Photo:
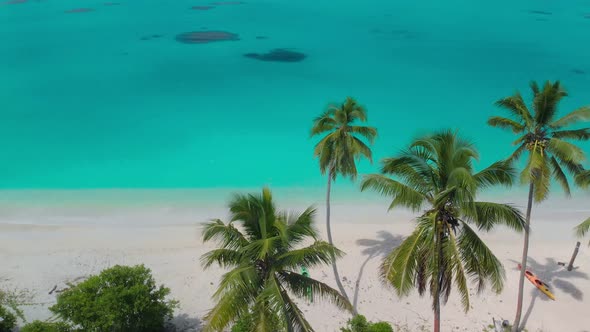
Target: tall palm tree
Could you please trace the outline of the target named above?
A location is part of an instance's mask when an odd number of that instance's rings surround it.
[[[311,267],[328,264],[336,257],[340,257],[342,252],[333,246],[318,239],[318,233],[314,226],[315,209],[309,208],[299,215],[277,211],[269,188],[264,188],[261,195],[237,195],[229,202],[230,222],[225,223],[220,220],[214,220],[205,224],[203,232],[203,241],[218,240],[219,248],[204,254],[201,259],[205,268],[215,264],[232,269],[223,275],[219,287],[212,297],[218,302],[207,314],[205,331],[221,331],[241,317],[253,316],[253,331],[265,332],[284,331],[314,331],[290,295],[308,299],[310,288],[314,297],[330,300],[342,309],[351,310],[351,305],[341,294],[327,285],[297,272],[304,266]],[[304,241],[314,240],[311,244],[304,247],[300,246]]]
[[[391,284],[399,296],[405,296],[415,287],[422,296],[428,288],[433,299],[434,332],[440,331],[440,318],[441,302],[446,303],[451,292],[453,281],[460,293],[463,307],[466,312],[470,306],[468,279],[476,283],[479,291],[483,290],[487,283],[491,284],[493,290],[498,292],[503,288],[504,270],[501,263],[479,237],[472,225],[483,231],[489,230],[500,223],[519,231],[523,230],[524,220],[518,209],[506,204],[476,201],[476,196],[481,190],[494,185],[512,185],[514,169],[506,162],[497,162],[479,172],[474,173],[473,162],[479,155],[472,144],[448,130],[414,140],[409,148],[396,157],[387,158],[382,161],[381,173],[364,176],[360,190],[372,189],[393,199],[388,209],[398,207],[409,208],[415,212],[424,211],[416,218],[417,224],[415,230],[395,249],[381,263],[381,276],[385,282]]]
[[[529,186],[528,201],[526,215],[526,223],[521,266],[526,266],[528,254],[530,220],[533,201],[539,203],[546,199],[549,193],[551,180],[556,180],[561,186],[568,197],[570,193],[570,185],[566,173],[575,176],[583,170],[581,163],[585,158],[583,150],[567,140],[575,140],[584,141],[590,139],[590,128],[572,129],[566,129],[567,126],[590,119],[590,108],[583,107],[573,111],[560,118],[556,119],[559,103],[567,94],[559,81],[552,83],[548,81],[541,87],[535,82],[529,83],[534,97],[531,104],[532,110],[528,108],[520,93],[498,100],[495,105],[508,111],[511,117],[494,116],[489,118],[488,124],[492,126],[507,129],[518,135],[518,139],[514,143],[517,147],[508,160],[518,161],[524,153],[528,153],[525,165],[521,173],[521,182]],[[522,310],[524,278],[525,269],[521,269],[516,314],[513,324],[513,331],[518,332]]]
[[[330,221],[330,198],[332,181],[335,181],[337,176],[348,177],[353,180],[357,177],[356,161],[363,157],[372,162],[372,151],[365,141],[372,144],[377,134],[376,128],[367,126],[357,125],[357,123],[365,123],[367,119],[367,111],[352,98],[348,96],[342,105],[330,105],[323,114],[315,119],[311,131],[311,136],[323,135],[320,141],[315,145],[314,156],[318,158],[322,175],[328,174],[326,198],[326,223],[328,242],[333,245]],[[335,259],[331,262],[337,285],[342,295],[348,300],[348,296],[341,282]]]

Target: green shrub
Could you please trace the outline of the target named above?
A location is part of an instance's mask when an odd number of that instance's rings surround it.
[[[392,327],[389,323],[381,321],[382,322],[373,323],[369,328],[368,332],[393,332],[393,328]]]
[[[16,315],[14,314],[5,307],[1,305],[0,306],[0,332],[10,332],[15,327],[17,319]]]
[[[72,287],[59,295],[56,304],[49,309],[60,318],[86,331],[135,332],[145,332],[160,331],[164,328],[165,322],[171,318],[174,310],[177,306],[177,302],[165,299],[171,291],[162,285],[157,287],[149,269],[141,265],[131,267],[118,265],[103,271],[97,276],[92,276],[79,284]]]
[[[20,332],[73,332],[73,330],[67,323],[61,322],[45,322],[36,320],[31,323],[27,324],[20,329]]]
[[[366,317],[362,315],[357,315],[352,318],[348,320],[346,327],[341,328],[341,332],[393,332],[393,328],[389,323],[385,322],[380,322],[374,323],[367,321]]]

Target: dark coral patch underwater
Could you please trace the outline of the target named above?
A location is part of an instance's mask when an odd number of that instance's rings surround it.
[[[274,49],[269,52],[265,53],[250,53],[244,54],[245,57],[255,59],[260,61],[275,62],[298,62],[303,61],[307,56],[303,53],[293,51],[286,49]]]
[[[194,6],[190,8],[193,10],[204,11],[214,9],[212,8],[216,8],[213,6]]]
[[[235,41],[240,40],[239,35],[230,32],[222,31],[198,31],[194,32],[189,32],[178,34],[175,39],[179,42],[189,44],[200,44],[213,42],[224,41]]]

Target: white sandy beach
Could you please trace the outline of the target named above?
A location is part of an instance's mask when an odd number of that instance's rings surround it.
[[[30,290],[34,296],[34,304],[24,308],[28,320],[47,318],[50,314],[47,309],[56,299],[47,293],[54,287],[63,288],[66,282],[100,272],[104,268],[117,264],[144,264],[151,269],[158,282],[170,287],[174,298],[180,301],[176,322],[182,331],[198,331],[200,319],[212,305],[211,296],[223,271],[216,268],[203,272],[198,257],[212,248],[213,244],[202,245],[198,224],[204,215],[222,218],[220,207],[201,208],[192,220],[188,213],[169,211],[160,215],[153,213],[86,215],[84,209],[61,217],[65,222],[51,224],[48,219],[59,220],[60,214],[39,209],[33,214],[11,212],[0,216],[0,277],[4,286]],[[383,205],[342,205],[334,204],[334,231],[335,244],[347,254],[338,264],[349,295],[357,302],[359,311],[371,320],[383,320],[408,327],[410,331],[430,330],[432,318],[430,297],[421,298],[416,294],[400,299],[379,281],[377,270],[381,257],[407,236],[412,228],[409,213],[394,211],[387,214]],[[575,210],[575,203],[568,206],[549,204],[534,215],[529,267],[550,286],[558,300],[550,301],[526,280],[523,315],[529,331],[562,332],[590,332],[590,249],[584,240],[572,273],[557,265],[557,261],[569,261],[575,242],[571,229],[590,214],[586,208]],[[504,228],[482,236],[505,266],[507,277],[504,290],[499,296],[488,291],[480,295],[473,294],[471,301],[472,309],[465,315],[456,296],[442,309],[443,331],[480,331],[492,322],[492,318],[512,320],[515,307],[518,271],[516,265],[521,253],[522,237]],[[317,331],[337,331],[350,316],[325,303],[302,304],[306,316]],[[312,276],[335,286],[330,266],[322,269],[310,270]],[[142,224],[139,216],[155,218],[169,216],[163,222]],[[324,229],[322,206],[318,206],[317,227]],[[134,217],[136,222],[125,224],[116,221]]]

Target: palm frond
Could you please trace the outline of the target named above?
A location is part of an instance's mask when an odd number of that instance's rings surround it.
[[[291,247],[298,244],[307,237],[317,240],[319,237],[317,228],[314,225],[314,219],[316,215],[316,209],[313,207],[308,207],[305,211],[298,215],[294,214],[285,214],[283,218],[286,222],[286,234],[288,243]]]
[[[589,231],[590,233],[590,217],[583,222],[577,226],[575,228],[575,233],[577,237],[584,237]],[[589,244],[590,246],[590,241]]]
[[[203,242],[207,242],[211,240],[215,240],[219,241],[222,248],[237,249],[245,246],[248,242],[242,233],[230,223],[227,225],[223,223],[220,219],[216,219],[204,224],[202,234]]]
[[[504,225],[516,231],[521,232],[524,230],[525,224],[525,219],[521,211],[512,205],[490,202],[481,202],[479,201],[474,203],[475,207],[475,215],[469,213],[464,215],[464,218],[472,222],[481,230],[488,231],[499,225]]]
[[[535,202],[542,202],[548,197],[550,190],[551,172],[549,164],[549,156],[546,154],[542,157],[543,161],[540,168],[535,170],[533,175],[534,189],[534,196]]]
[[[306,298],[310,289],[314,300],[325,300],[336,305],[339,309],[351,311],[352,310],[352,306],[349,301],[336,290],[326,284],[316,280],[291,271],[280,271],[279,274],[281,282],[284,285],[299,298]]]
[[[590,128],[582,128],[582,129],[554,131],[552,134],[554,138],[563,139],[567,139],[585,141],[590,139]]]
[[[494,292],[498,293],[502,290],[505,277],[505,272],[501,263],[497,258],[478,236],[469,226],[467,223],[461,222],[461,232],[457,240],[461,253],[462,259],[465,269],[471,280],[477,283],[478,292],[482,292],[485,288],[487,283],[491,283],[492,289]]]
[[[394,197],[389,209],[391,209],[397,206],[410,208],[414,211],[419,211],[427,199],[423,194],[404,184],[380,174],[371,174],[364,177],[361,184],[361,192],[367,189],[371,189],[385,196],[389,196]]]
[[[335,258],[343,257],[344,253],[329,243],[322,241],[317,241],[309,246],[299,249],[291,250],[276,257],[276,265],[283,269],[295,269],[303,266],[310,267],[329,264],[333,262]]]
[[[373,162],[371,149],[363,142],[359,139],[356,137],[352,137],[352,139],[353,143],[351,147],[353,152],[353,154],[358,160],[362,156],[363,156],[372,163]]]
[[[585,160],[585,156],[583,150],[575,145],[571,143],[561,140],[557,138],[551,138],[546,148],[547,151],[553,154],[562,160],[578,164],[583,162]]]
[[[508,110],[511,114],[515,116],[517,120],[523,122],[527,128],[533,128],[533,120],[532,116],[525,103],[520,93],[517,92],[512,96],[501,99],[496,102],[496,106]]]
[[[201,256],[201,264],[206,268],[210,267],[212,264],[216,263],[223,268],[230,267],[235,267],[239,266],[242,262],[243,258],[242,253],[236,250],[220,248],[208,252]]]
[[[509,129],[514,133],[518,133],[522,132],[527,128],[519,122],[503,117],[498,116],[494,116],[489,118],[487,122],[489,126],[496,127],[505,129]]]
[[[268,280],[267,285],[261,295],[260,299],[273,305],[272,306],[276,311],[274,312],[280,311],[284,313],[284,318],[286,319],[287,331],[313,332],[314,330],[304,317],[302,311],[298,308],[297,304],[293,302],[275,275],[273,275]],[[277,330],[275,327],[273,330]]]
[[[351,133],[358,135],[364,138],[372,145],[374,141],[377,136],[377,130],[375,127],[363,126],[350,126],[349,129]]]
[[[208,311],[204,318],[205,322],[206,322],[202,332],[216,332],[224,330],[230,323],[234,322],[242,315],[247,314],[250,301],[250,298],[248,294],[242,293],[238,290],[227,293],[217,301],[216,305],[212,309]]]
[[[515,168],[511,166],[511,161],[502,160],[494,163],[483,170],[475,174],[473,177],[476,182],[479,189],[483,189],[489,187],[497,185],[511,186],[513,184],[513,180],[516,174]]]
[[[547,126],[552,122],[557,110],[557,105],[563,97],[567,96],[567,94],[561,86],[559,81],[552,83],[548,81],[543,85],[542,90],[533,97],[533,104],[535,124],[541,128]]]
[[[553,176],[556,180],[562,187],[567,197],[571,196],[570,188],[568,179],[567,178],[561,167],[555,157],[552,157],[548,160],[550,160],[550,165],[552,170],[552,174]]]
[[[461,302],[466,313],[470,307],[469,290],[467,283],[467,275],[462,260],[462,256],[455,237],[454,230],[448,227],[447,232],[449,235],[449,239],[443,243],[443,248],[447,266],[450,267],[451,271],[449,271],[454,277],[455,284],[458,289],[461,296]]]
[[[314,119],[314,123],[310,132],[310,136],[315,136],[327,132],[331,131],[335,129],[337,125],[336,121],[332,118],[333,114],[333,111],[328,110],[318,117]]]
[[[428,162],[432,156],[427,151],[414,149],[401,152],[400,156],[391,158],[386,158],[381,161],[382,165],[381,172],[387,174],[399,177],[411,187],[415,189],[428,190],[426,191],[433,190],[433,176],[432,169]]]
[[[427,263],[427,252],[424,247],[429,243],[429,236],[433,232],[432,228],[433,220],[429,217],[423,216],[419,218],[419,222],[417,227],[412,234],[408,237],[383,260],[380,267],[380,275],[382,280],[393,286],[398,296],[407,296],[415,285],[415,283],[424,285],[427,276],[423,274],[425,268],[424,267]],[[421,294],[424,289],[423,285],[419,290]]]
[[[590,121],[590,107],[582,107],[569,113],[561,118],[550,124],[550,128],[559,129],[569,125],[575,124],[582,121]]]
[[[577,185],[583,188],[585,188],[590,187],[590,170],[579,170],[576,175],[575,177],[575,181]]]

